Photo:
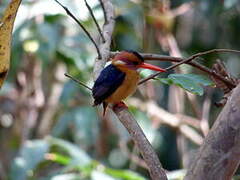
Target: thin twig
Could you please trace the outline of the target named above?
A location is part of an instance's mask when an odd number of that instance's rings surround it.
[[[66,73],[64,75],[72,80],[77,83],[83,86],[89,90],[92,91],[92,88],[91,88],[80,81],[70,75]]]
[[[164,55],[154,54],[143,53],[141,54],[145,60],[152,60],[165,61],[176,62],[180,62],[184,60],[183,58],[167,56]],[[195,62],[188,62],[185,64],[187,64],[199,69],[200,70],[207,73],[208,74],[213,76],[226,83],[226,84],[233,83],[231,82],[227,79],[226,79],[221,75],[217,73],[211,69],[208,68],[204,66],[199,63]],[[115,54],[114,52],[113,54]]]
[[[147,53],[140,53],[141,55],[144,59],[145,60],[152,60],[163,61],[176,62],[180,62],[184,60],[184,59],[179,57],[175,57],[164,55],[155,54]],[[186,64],[190,65],[199,69],[202,71],[203,71],[209,74],[212,74],[212,70],[196,62],[187,62]],[[111,52],[111,57],[115,56],[118,52]]]
[[[165,69],[168,71],[175,68],[180,65],[182,64],[186,64],[198,57],[201,56],[212,53],[221,52],[225,52],[240,53],[240,51],[236,50],[226,49],[214,49],[212,50],[207,51],[203,52],[202,52],[195,54],[188,58],[180,62],[170,66],[167,68]],[[159,72],[157,73],[156,73],[140,81],[139,84],[141,84],[159,75],[160,74],[162,73]],[[226,80],[227,79],[221,78],[221,80],[222,80],[229,86],[233,88],[236,86],[231,82]],[[215,75],[218,73],[212,72],[210,73]],[[219,76],[218,77],[219,79]]]
[[[153,60],[162,61],[177,62],[181,62],[185,59],[179,57],[175,57],[164,55],[155,54],[147,53],[140,53],[142,57],[146,60]],[[195,62],[186,62],[186,64],[190,65],[204,72],[217,78],[227,84],[232,84],[232,82],[228,79],[224,79],[226,78],[211,69],[208,68],[204,66],[199,63]],[[111,57],[115,56],[118,52],[111,52]],[[153,80],[156,78],[152,78]],[[141,84],[141,81],[140,82]]]
[[[78,24],[88,37],[94,45],[96,49],[98,54],[98,58],[101,58],[101,54],[99,49],[96,43],[93,38],[87,30],[79,20],[67,9],[69,8],[67,8],[63,5],[57,0],[53,0],[56,2],[60,5],[73,20]]]
[[[88,8],[89,11],[91,16],[93,19],[96,26],[101,37],[104,43],[105,41],[105,40],[100,27],[96,19],[92,10],[87,1],[88,0],[84,0],[87,8]]]
[[[105,23],[107,23],[108,19],[107,21],[107,14],[102,0],[99,0],[101,6],[103,11]]]

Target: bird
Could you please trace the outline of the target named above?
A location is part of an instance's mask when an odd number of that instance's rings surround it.
[[[142,68],[154,70],[155,71],[164,72],[167,70],[160,68],[160,67],[145,63],[143,58],[138,52],[131,50],[124,50],[115,55],[110,64],[103,69],[100,73],[93,86],[92,91],[92,95],[94,99],[93,107],[98,105],[103,104],[103,116],[105,115],[107,107],[109,103],[114,105],[126,105],[121,101],[134,93],[136,91],[138,83],[140,79],[139,69]]]

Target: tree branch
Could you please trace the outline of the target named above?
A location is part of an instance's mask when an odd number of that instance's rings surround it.
[[[87,1],[88,0],[84,0],[85,2],[85,4],[89,11],[91,16],[93,19],[99,33],[103,41],[104,43],[105,41],[105,40],[102,33],[101,29],[96,19],[92,10]]]
[[[91,35],[79,20],[67,9],[69,8],[67,8],[61,4],[58,0],[53,0],[56,2],[66,11],[67,15],[68,15],[78,24],[88,37],[94,45],[96,49],[98,54],[98,58],[101,58],[101,54],[99,49],[96,43]]]
[[[79,84],[84,87],[91,91],[92,91],[92,88],[91,88],[82,82],[70,75],[66,73],[64,73],[64,75],[72,80],[78,84]]]
[[[219,115],[217,119],[212,128],[205,139],[203,144],[200,148],[199,151],[189,169],[185,178],[185,180],[200,180],[204,179],[208,180],[215,179],[224,180],[228,180],[232,177],[240,163],[240,101],[240,83],[234,90],[227,103]]]
[[[114,29],[115,23],[115,18],[114,20],[115,15],[114,12],[114,8],[112,4],[109,0],[101,0],[102,6],[105,11],[104,11],[106,14],[106,18],[105,22],[103,26],[103,34],[105,41],[106,42],[101,42],[99,46],[101,54],[101,58],[98,57],[95,62],[93,72],[94,80],[96,80],[108,59],[109,59],[110,55],[110,47],[112,38],[112,34]]]
[[[189,61],[191,62],[186,62],[184,63],[192,66],[206,73],[215,77],[228,85],[230,85],[231,88],[235,87],[235,86],[232,82],[216,72],[211,69],[208,68],[204,66],[199,63]],[[181,62],[185,60],[184,58],[176,57],[169,56],[156,54],[146,53],[140,53],[142,57],[146,60],[153,60],[162,61],[177,62]],[[115,56],[118,52],[111,52],[111,57]],[[146,79],[144,79],[139,82],[139,84],[140,84],[144,83]],[[234,52],[236,51],[234,50],[230,50],[232,53],[232,51]],[[161,73],[155,73],[159,75]],[[235,52],[239,53],[239,51],[237,51]],[[153,78],[155,77],[151,78],[149,79],[155,79]],[[152,75],[156,76],[155,74]],[[221,50],[220,48],[219,50]],[[210,51],[212,51],[211,49]]]
[[[107,22],[107,17],[105,8],[102,0],[99,0],[101,6],[103,11],[105,23]]]
[[[222,81],[231,87],[233,87],[233,86],[232,82],[227,79],[221,75],[211,69],[208,68],[204,66],[199,63],[189,61],[191,62],[185,62],[185,63],[194,67],[208,74],[213,76]],[[185,60],[184,58],[174,57],[161,55],[155,54],[149,54],[145,53],[147,54],[142,54],[143,58],[147,60],[153,60],[164,61],[177,62],[181,62]],[[141,81],[140,82],[141,84]],[[235,85],[234,86],[235,88]]]
[[[168,71],[175,68],[180,65],[182,64],[186,64],[198,57],[201,56],[212,53],[221,52],[225,52],[240,53],[240,51],[236,50],[226,49],[214,49],[207,51],[198,53],[193,55],[188,58],[181,61],[180,62],[170,66],[167,68],[165,69]],[[154,78],[160,74],[161,74],[161,72],[157,72],[159,73],[156,73],[140,81],[139,84],[141,84],[149,80]],[[226,83],[229,87],[233,88],[236,86],[233,83],[227,80],[223,77],[221,77],[221,80]],[[218,78],[220,77],[215,75],[218,73],[215,72],[211,72],[211,76],[212,75]]]
[[[113,110],[121,122],[125,127],[127,129],[133,140],[139,149],[145,161],[148,166],[151,177],[154,180],[163,180],[167,179],[165,172],[160,163],[158,157],[146,137],[142,130],[134,118],[129,112],[127,109],[120,109],[114,108]]]
[[[193,142],[198,145],[201,145],[203,141],[203,137],[193,128],[190,126],[194,126],[196,129],[200,130],[200,127],[199,120],[188,116],[176,114],[169,113],[169,112],[159,107],[156,102],[152,101],[143,102],[137,99],[131,98],[131,99],[130,103],[141,110],[147,113],[150,117],[159,121],[160,123],[168,125],[170,127],[178,129],[183,135]],[[195,124],[192,123],[190,124],[186,121],[191,118],[193,122],[195,120]]]

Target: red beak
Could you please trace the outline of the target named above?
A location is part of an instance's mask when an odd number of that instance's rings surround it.
[[[162,72],[166,72],[166,70],[161,68],[160,67],[145,63],[140,63],[142,64],[138,65],[138,68],[143,68],[152,70]]]

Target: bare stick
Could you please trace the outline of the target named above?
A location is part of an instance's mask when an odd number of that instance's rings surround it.
[[[73,20],[79,25],[91,41],[94,45],[97,51],[99,59],[100,57],[101,59],[101,54],[99,49],[96,43],[90,34],[80,21],[67,9],[69,8],[67,8],[63,5],[57,0],[53,0],[56,2],[60,5]]]
[[[185,180],[191,180],[216,179],[227,180],[231,179],[238,167],[240,162],[240,99],[240,83],[233,91],[232,95],[229,98],[226,105],[224,107],[204,141],[203,145],[200,148],[193,162],[188,170]]]
[[[87,1],[88,0],[84,0],[87,8],[88,8],[89,12],[90,12],[91,16],[93,19],[96,26],[101,37],[104,43],[105,41],[105,40],[99,25],[96,19],[92,10]]]
[[[81,85],[91,91],[92,91],[92,88],[91,88],[80,81],[70,75],[66,73],[64,75],[72,80],[77,83]]]
[[[240,53],[240,51],[236,50],[224,49],[212,49],[214,50],[210,50],[208,51],[202,52],[195,54],[188,58],[180,62],[168,67],[168,68],[165,69],[168,71],[175,68],[180,65],[183,64],[185,64],[200,56],[201,56],[212,53],[221,52],[225,52]],[[139,84],[141,84],[159,75],[160,74],[162,73],[159,72],[157,73],[156,73],[140,81]],[[231,82],[227,81],[226,81],[224,81],[227,85],[233,88],[236,86]],[[215,72],[214,74],[216,74]]]
[[[107,22],[107,14],[103,3],[102,0],[99,0],[101,6],[103,11],[105,23]]]
[[[115,113],[118,117],[119,119],[128,131],[132,138],[135,143],[139,149],[147,165],[150,172],[151,178],[154,180],[167,180],[167,178],[165,172],[160,163],[157,155],[150,144],[142,130],[132,115],[131,115],[127,109],[122,109],[113,108],[113,109]]]

